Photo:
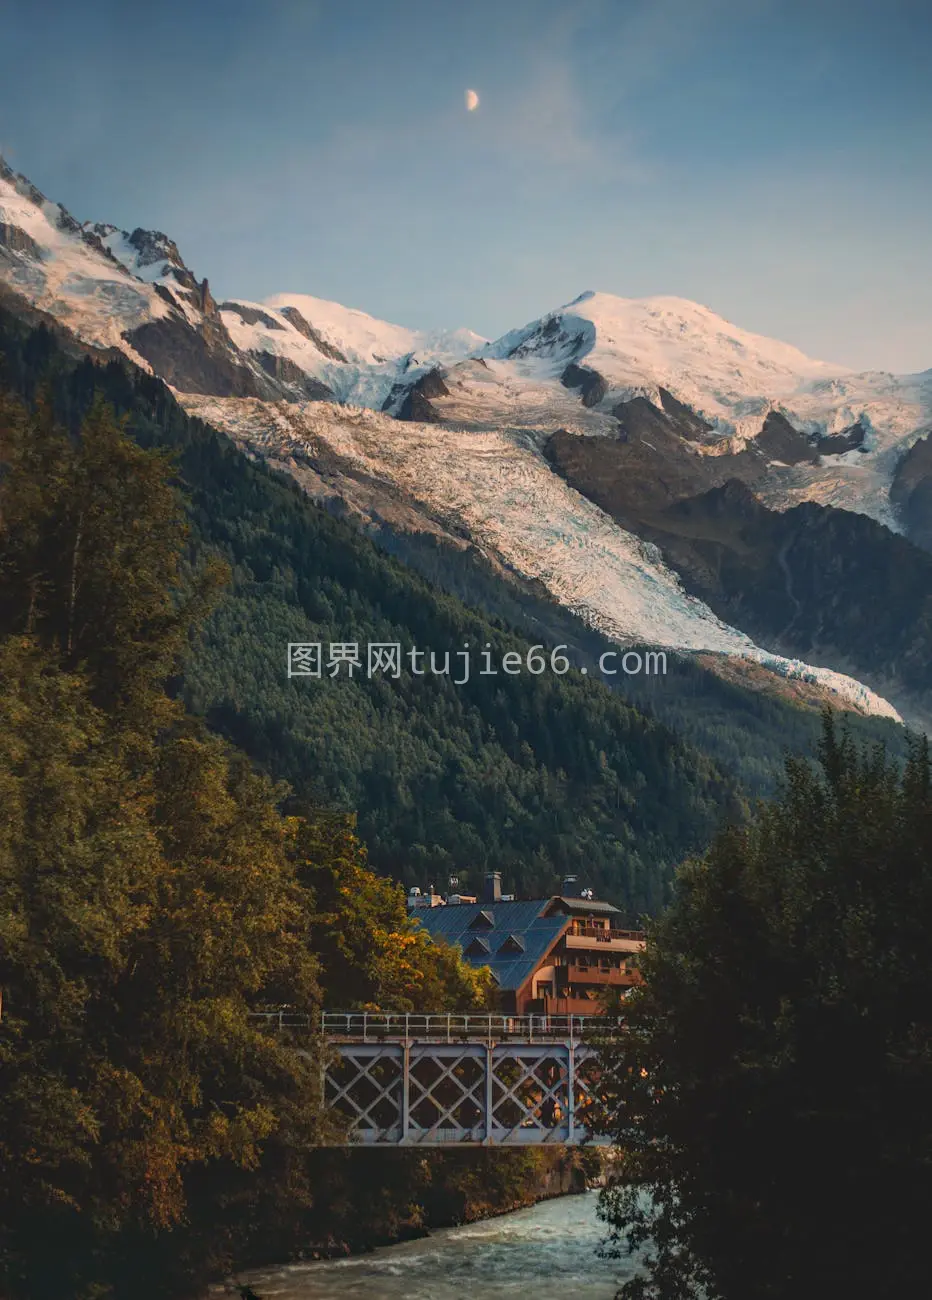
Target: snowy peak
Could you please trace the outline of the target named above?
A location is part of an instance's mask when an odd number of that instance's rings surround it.
[[[77,233],[80,229],[78,223],[62,205],[51,201],[25,176],[14,171],[0,155],[0,182],[9,193],[13,201],[11,205],[13,216],[19,215],[24,218],[27,227],[43,222],[58,232]]]
[[[279,357],[326,386],[342,401],[375,408],[381,407],[402,382],[413,382],[430,368],[455,363],[486,343],[470,330],[420,331],[376,318],[363,311],[305,294],[283,293],[268,297],[261,305],[239,302],[223,303],[223,318],[237,346],[245,350],[267,352]]]
[[[138,278],[151,282],[166,275],[171,271],[181,271],[190,275],[176,244],[165,233],[137,228],[130,233],[104,223],[85,223],[83,228],[86,232],[97,235],[109,253]]]
[[[382,321],[362,311],[303,294],[280,294],[263,304],[234,299],[217,305],[205,280],[199,280],[185,262],[175,242],[163,232],[139,227],[129,232],[107,222],[79,222],[0,160],[0,276],[15,293],[62,322],[86,343],[103,348],[117,347],[181,391],[295,401],[336,399],[362,406],[381,407],[391,394],[436,366],[455,363],[486,341],[467,330],[453,330],[433,334]]]
[[[363,311],[304,294],[282,293],[266,298],[264,305],[281,312],[300,328],[304,325],[350,363],[379,366],[389,362],[405,362],[408,368],[429,364],[450,363],[462,359],[485,344],[486,340],[469,329],[442,330],[432,333],[394,324],[374,317]]]
[[[865,511],[895,527],[889,488],[896,458],[932,428],[932,385],[929,374],[901,377],[873,372],[860,374],[808,357],[793,346],[740,329],[703,305],[670,296],[630,299],[592,290],[490,343],[468,330],[421,331],[308,294],[280,293],[260,303],[234,298],[217,304],[205,280],[197,280],[169,235],[140,227],[129,232],[107,223],[80,223],[0,159],[0,281],[92,346],[118,348],[182,392],[290,401],[329,400],[388,412],[407,420],[432,422],[472,429],[521,428],[544,440],[555,431],[615,437],[633,417],[631,402],[642,402],[680,422],[682,436],[702,456],[727,455],[750,446],[770,463],[794,471],[775,490],[778,504],[808,497]]]
[[[396,361],[414,351],[418,337],[416,331],[377,319],[365,312],[305,294],[281,293],[265,299],[263,306],[292,313],[349,362],[358,365],[381,365],[391,360]]]
[[[281,293],[259,303],[233,298],[218,304],[186,265],[175,243],[163,232],[78,221],[0,161],[0,285],[50,316],[90,346],[119,349],[171,385],[188,408],[221,425],[257,453],[307,466],[308,447],[327,446],[363,477],[420,504],[429,517],[452,521],[461,534],[616,638],[778,661],[688,593],[653,542],[645,543],[620,518],[644,524],[644,500],[600,503],[584,471],[608,465],[598,484],[619,483],[641,498],[660,485],[668,497],[657,509],[672,508],[715,489],[738,467],[778,509],[808,494],[881,516],[931,498],[932,452],[920,445],[896,484],[890,480],[903,450],[929,429],[932,410],[929,376],[855,375],[732,325],[707,308],[678,298],[625,299],[591,290],[490,344],[469,330],[419,331],[307,294]],[[845,678],[838,690],[859,699],[864,687]]]
[[[562,377],[562,367],[583,364],[602,378],[602,397],[644,395],[657,402],[661,385],[726,431],[734,430],[732,410],[752,398],[773,402],[798,391],[808,383],[838,378],[850,373],[844,368],[809,358],[793,346],[742,330],[701,304],[668,295],[633,300],[588,290],[567,304],[488,345],[487,357],[520,362],[525,373],[535,366],[540,377]]]

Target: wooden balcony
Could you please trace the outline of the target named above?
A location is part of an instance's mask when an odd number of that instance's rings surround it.
[[[617,952],[638,952],[644,949],[644,933],[637,931],[625,931],[584,925],[576,923],[566,933],[564,942],[567,949],[578,950]]]
[[[558,996],[537,1000],[533,1005],[540,1008],[539,1014],[555,1016],[593,1017],[604,1016],[605,1012],[601,999],[587,999],[575,997]]]
[[[594,965],[580,965],[571,963],[555,968],[557,991],[573,985],[626,987],[638,983],[640,978],[635,971],[614,967],[606,970]]]

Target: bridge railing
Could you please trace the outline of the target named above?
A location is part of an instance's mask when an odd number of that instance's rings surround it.
[[[252,1018],[273,1029],[306,1030],[319,1029],[327,1039],[364,1042],[397,1041],[448,1042],[478,1041],[482,1042],[519,1040],[530,1043],[560,1040],[575,1042],[617,1032],[621,1023],[618,1018],[573,1015],[537,1015],[517,1016],[443,1013],[433,1014],[351,1012],[323,1012],[318,1023],[307,1015],[281,1008],[252,1014]]]
[[[322,1029],[327,1038],[357,1041],[415,1040],[424,1042],[501,1041],[518,1040],[529,1043],[558,1040],[581,1041],[595,1033],[617,1029],[619,1020],[573,1015],[554,1016],[536,1015],[521,1016],[462,1014],[421,1014],[345,1013],[323,1012]]]

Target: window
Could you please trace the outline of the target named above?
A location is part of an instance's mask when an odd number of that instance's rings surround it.
[[[482,909],[473,917],[470,923],[469,929],[494,928],[494,917],[488,910]]]
[[[488,956],[491,951],[490,945],[486,939],[477,934],[471,941],[464,951],[464,955],[472,957],[477,957]]]
[[[523,953],[525,950],[525,944],[522,938],[513,934],[509,934],[502,943],[499,949],[499,953]]]

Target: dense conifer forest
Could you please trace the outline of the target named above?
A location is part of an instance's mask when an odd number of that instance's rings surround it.
[[[683,866],[675,902],[653,926],[643,964],[646,982],[624,1005],[627,1033],[605,1054],[623,1176],[602,1206],[619,1250],[646,1246],[646,1267],[620,1290],[623,1300],[726,1300],[847,1297],[862,1300],[922,1294],[928,1274],[924,1235],[932,1193],[932,964],[928,954],[932,911],[932,769],[927,738],[915,739],[903,764],[860,746],[827,715],[817,763],[789,760],[781,795],[744,826],[728,828],[702,857]]]
[[[509,649],[525,656],[532,643],[567,644],[574,662],[592,664],[608,643],[560,608],[507,583],[478,558],[389,533],[380,539],[410,562],[401,564],[348,523],[311,504],[291,480],[247,459],[226,438],[184,414],[161,382],[116,361],[104,366],[67,357],[44,326],[30,332],[10,316],[1,316],[0,343],[8,383],[30,401],[44,389],[64,424],[74,430],[98,394],[114,407],[140,445],[171,450],[190,505],[189,565],[218,559],[228,566],[230,580],[193,645],[176,688],[190,709],[243,749],[267,774],[290,783],[295,806],[354,812],[373,867],[408,884],[443,883],[449,873],[474,886],[486,868],[496,866],[519,893],[549,892],[565,872],[583,873],[594,887],[636,915],[654,912],[667,898],[674,863],[706,842],[724,815],[739,813],[746,799],[770,788],[784,745],[805,749],[817,733],[818,714],[772,696],[740,688],[689,662],[674,658],[664,679],[628,678],[622,692],[578,673],[479,677],[458,688],[446,677],[291,679],[285,675],[287,642],[393,642],[439,652],[490,645],[496,661]],[[896,732],[886,723],[858,721],[871,735]]]
[[[317,1050],[300,1057],[249,1017],[253,1009],[285,1003],[313,1015],[326,1004],[399,1010],[479,1009],[490,1005],[490,984],[408,919],[398,884],[457,871],[467,882],[492,863],[526,892],[553,888],[561,871],[574,868],[636,915],[661,908],[678,859],[707,842],[723,818],[744,819],[747,797],[771,780],[778,735],[810,736],[811,712],[734,687],[690,664],[655,685],[639,703],[578,674],[504,677],[456,688],[445,678],[303,682],[285,676],[287,641],[393,641],[443,650],[467,640],[521,653],[562,636],[583,662],[605,644],[548,603],[501,582],[482,562],[383,536],[382,546],[308,502],[294,483],[248,460],[222,436],[185,416],[161,383],[115,362],[102,366],[64,351],[51,333],[2,320],[5,392],[0,400],[0,988],[0,1294],[13,1300],[143,1300],[188,1295],[225,1270],[336,1240],[359,1246],[526,1202],[559,1158],[545,1151],[378,1153],[327,1148],[336,1119],[321,1102]],[[410,568],[385,551],[407,549]],[[742,746],[754,756],[743,780]]]
[[[320,1046],[313,1028],[293,1043],[250,1013],[285,1004],[315,1024],[322,1005],[401,1010],[481,1010],[489,1006],[490,982],[408,918],[400,886],[370,871],[350,815],[286,811],[287,794],[166,690],[196,624],[217,599],[227,575],[211,556],[192,559],[190,527],[170,456],[138,447],[102,400],[93,401],[76,437],[60,426],[41,395],[32,410],[5,394],[0,400],[0,626],[0,1291],[5,1300],[185,1298],[233,1266],[339,1240],[363,1247],[439,1220],[510,1207],[532,1196],[552,1161],[538,1153],[379,1153],[377,1177],[370,1153],[339,1150],[340,1122],[321,1098]]]

